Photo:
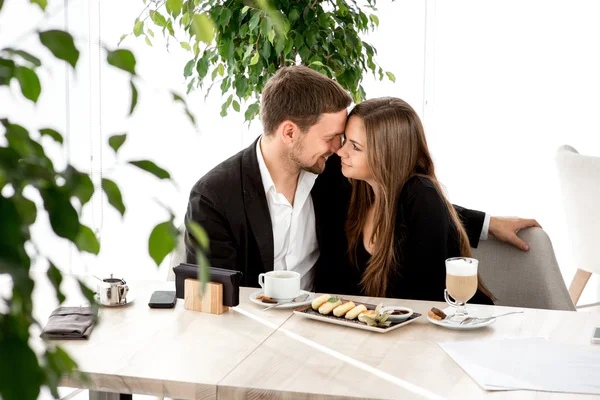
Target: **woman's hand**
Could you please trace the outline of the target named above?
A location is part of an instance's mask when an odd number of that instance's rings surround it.
[[[537,227],[541,228],[541,225],[534,219],[526,219],[510,217],[490,217],[489,234],[498,240],[509,243],[524,251],[529,251],[529,245],[518,237],[517,234],[520,230],[530,227]]]

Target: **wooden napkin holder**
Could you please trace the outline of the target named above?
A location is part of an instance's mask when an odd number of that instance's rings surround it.
[[[198,311],[214,314],[222,314],[230,310],[230,307],[223,305],[223,285],[220,283],[208,282],[206,285],[205,291],[201,296],[201,282],[196,279],[185,279],[184,288],[184,309]]]

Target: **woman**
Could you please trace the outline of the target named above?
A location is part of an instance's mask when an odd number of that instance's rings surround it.
[[[452,257],[471,255],[469,240],[454,208],[444,195],[436,176],[420,119],[410,105],[398,98],[379,98],[365,101],[357,105],[350,113],[346,128],[344,146],[336,153],[341,157],[343,174],[352,181],[352,194],[346,226],[350,260],[361,272],[359,290],[369,296],[439,301],[444,301],[445,277],[445,259]],[[493,304],[492,295],[479,278],[478,291],[469,303]]]

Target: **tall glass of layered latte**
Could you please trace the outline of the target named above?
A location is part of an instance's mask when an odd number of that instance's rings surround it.
[[[451,258],[446,260],[446,289],[444,293],[445,299],[447,303],[456,308],[456,312],[451,319],[456,321],[460,321],[467,317],[466,303],[474,296],[477,290],[478,284],[477,274],[478,270],[478,260],[471,258],[461,257]],[[450,297],[455,300],[453,302]]]

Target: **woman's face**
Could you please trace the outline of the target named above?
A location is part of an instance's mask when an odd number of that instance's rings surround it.
[[[344,176],[348,178],[367,181],[372,180],[372,175],[367,163],[368,147],[367,149],[366,131],[362,119],[357,116],[351,116],[346,125],[344,145],[336,152],[341,157],[342,165],[342,172]]]

